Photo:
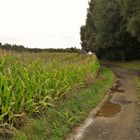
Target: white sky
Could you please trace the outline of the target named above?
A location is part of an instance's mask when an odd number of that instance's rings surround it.
[[[80,30],[80,26],[84,24],[85,22],[86,15],[88,6],[88,0],[0,0],[0,42],[4,43],[19,44],[26,46],[24,47],[37,48],[60,48],[75,47],[75,46],[79,48],[80,46],[80,36],[79,34]]]

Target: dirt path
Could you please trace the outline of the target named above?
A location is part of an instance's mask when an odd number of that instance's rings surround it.
[[[115,73],[117,78],[115,83],[110,92],[109,95],[102,104],[99,110],[97,108],[98,112],[93,110],[94,113],[78,128],[73,132],[67,140],[140,140],[140,110],[137,104],[136,103],[136,88],[133,80],[129,70],[122,69],[117,67],[112,67],[112,69]]]

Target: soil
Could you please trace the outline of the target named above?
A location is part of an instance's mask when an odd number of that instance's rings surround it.
[[[137,93],[136,86],[132,77],[131,73],[135,74],[140,77],[140,72],[133,70],[123,69],[119,67],[112,66],[111,68],[114,72],[116,75],[116,80],[108,95],[104,100],[97,108],[93,109],[92,113],[78,128],[74,129],[72,133],[65,139],[68,140],[140,140],[140,105],[138,105],[136,101],[137,101],[136,95]]]

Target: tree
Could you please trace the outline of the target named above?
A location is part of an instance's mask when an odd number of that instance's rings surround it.
[[[91,16],[93,16],[93,12],[95,7],[95,0],[93,0],[89,2],[89,8],[87,12],[88,12],[87,14],[86,25],[82,26],[81,29],[81,45],[83,49],[83,50],[87,51],[92,50],[90,51],[94,51],[95,47],[94,49],[95,37],[95,32],[96,30],[94,22],[94,18]]]
[[[114,52],[116,56],[117,55],[117,59],[127,59],[128,55],[134,55],[132,50],[135,49],[140,48],[140,1],[138,0],[132,1],[134,0],[91,0],[89,3],[89,8],[87,12],[86,24],[85,25],[81,27],[81,45],[83,49],[84,50],[88,50],[96,52],[99,57],[107,57],[111,54],[113,56],[112,52],[113,54]],[[120,57],[118,57],[119,54]]]

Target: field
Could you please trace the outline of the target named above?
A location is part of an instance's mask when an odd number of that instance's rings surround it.
[[[72,129],[79,125],[82,121],[86,119],[92,109],[98,105],[98,104],[104,97],[111,87],[114,80],[114,76],[113,72],[108,69],[104,68],[101,68],[99,73],[97,77],[93,80],[93,83],[89,86],[85,88],[81,88],[80,90],[76,90],[70,93],[68,97],[60,99],[55,105],[54,107],[50,108],[44,112],[44,115],[41,115],[39,118],[33,119],[28,120],[28,123],[22,127],[18,133],[13,139],[14,140],[62,140],[66,139],[67,135],[71,133]]]
[[[63,53],[65,54],[49,53],[51,54],[43,53],[26,53],[24,54],[16,54],[12,55],[12,54],[1,56],[0,61],[0,108],[0,125],[5,126],[18,127],[19,124],[17,122],[26,116],[31,116],[35,114],[39,113],[44,109],[48,108],[53,105],[54,102],[64,96],[67,96],[71,91],[81,87],[85,87],[91,80],[87,77],[94,78],[97,71],[98,71],[99,65],[95,56],[95,55],[91,56],[75,54],[71,54]]]
[[[23,140],[36,140],[40,139],[44,140],[48,139],[53,140],[60,139],[58,140],[63,140],[70,131],[84,119],[93,107],[95,107],[103,98],[108,90],[112,85],[114,78],[114,74],[108,69],[100,67],[100,65],[95,55],[90,55],[74,53],[48,53],[44,52],[40,53],[20,53],[12,52],[0,51],[0,138],[8,140],[10,139]]]

